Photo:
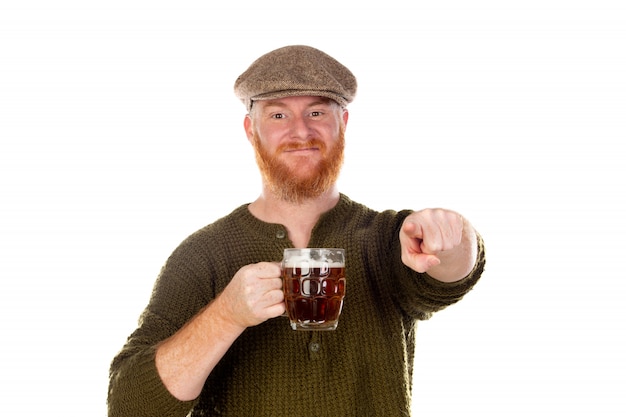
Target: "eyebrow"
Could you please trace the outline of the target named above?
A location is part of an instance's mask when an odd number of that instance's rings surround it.
[[[265,102],[265,106],[263,107],[267,108],[272,106],[277,107],[285,107],[287,106],[284,101],[282,101],[279,99],[272,99],[270,100],[264,100]],[[308,107],[312,107],[320,105],[326,105],[330,104],[331,101],[332,100],[324,97],[320,97],[319,100],[315,100],[311,102],[306,106]]]

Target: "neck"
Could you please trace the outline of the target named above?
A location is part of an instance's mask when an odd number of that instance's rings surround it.
[[[334,207],[339,202],[339,192],[335,184],[330,189],[319,196],[315,198],[306,200],[301,203],[293,203],[284,201],[272,193],[265,187],[259,197],[249,205],[250,212],[256,217],[263,221],[270,223],[278,223],[284,225],[287,229],[291,241],[295,247],[307,247],[311,234],[313,228],[321,215]]]

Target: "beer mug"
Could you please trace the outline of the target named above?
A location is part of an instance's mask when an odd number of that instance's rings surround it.
[[[331,248],[292,248],[285,249],[281,266],[286,310],[293,330],[336,330],[338,321],[342,309],[346,283],[345,278],[345,249]]]

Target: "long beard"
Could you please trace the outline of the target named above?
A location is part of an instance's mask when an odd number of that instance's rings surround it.
[[[284,201],[299,204],[309,199],[314,199],[330,189],[338,179],[343,162],[345,142],[344,135],[344,129],[341,128],[337,141],[330,147],[326,147],[325,143],[315,138],[300,144],[288,144],[278,149],[274,155],[270,154],[261,144],[257,133],[255,131],[253,143],[257,162],[265,185],[276,195]],[[307,148],[315,146],[319,148],[323,158],[315,167],[304,173],[298,166],[293,167],[280,161],[278,157],[283,151],[296,148]],[[304,165],[309,161],[303,161]]]

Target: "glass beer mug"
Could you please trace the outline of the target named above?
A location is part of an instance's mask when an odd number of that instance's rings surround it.
[[[292,248],[285,249],[281,266],[284,292],[287,313],[293,330],[336,330],[344,299],[346,283],[345,276],[345,249],[331,248]]]

